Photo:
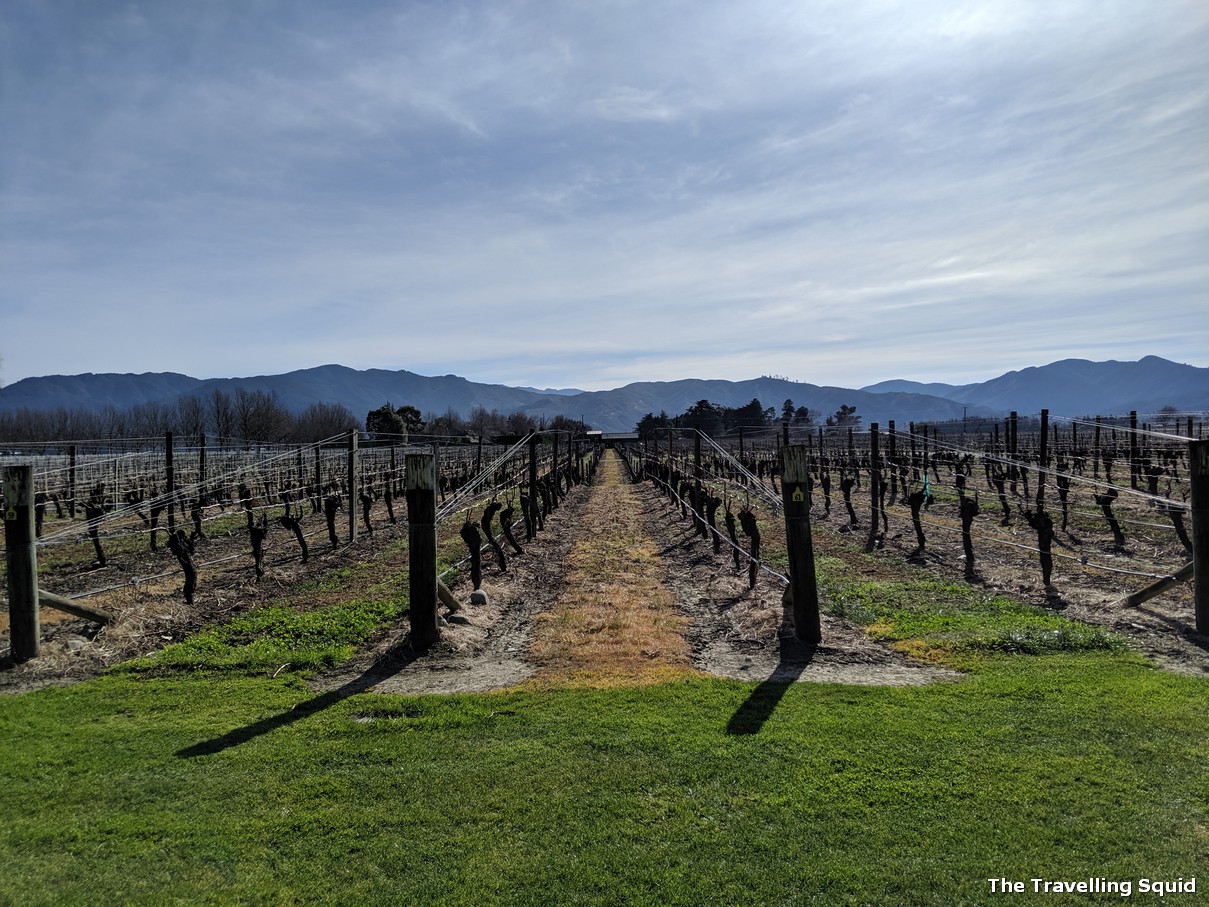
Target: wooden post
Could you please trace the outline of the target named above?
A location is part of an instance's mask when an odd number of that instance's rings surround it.
[[[870,552],[874,550],[880,525],[879,512],[879,496],[881,483],[879,461],[879,424],[874,422],[870,424],[870,472],[871,506],[870,529],[866,544],[865,551]]]
[[[348,540],[350,544],[357,539],[357,521],[359,486],[358,438],[358,429],[354,427],[349,429],[347,445],[347,471],[348,493],[347,498]]]
[[[5,541],[10,624],[10,645],[13,661],[23,662],[40,655],[39,598],[37,584],[37,566],[34,518],[34,470],[32,465],[5,467],[3,484],[5,516]]]
[[[527,542],[535,537],[537,529],[540,509],[537,484],[538,471],[537,454],[537,436],[535,432],[530,434],[528,444],[528,488],[529,518],[527,522]]]
[[[1099,479],[1099,468],[1101,456],[1100,443],[1101,445],[1101,416],[1095,416],[1095,424],[1093,438],[1093,478]]]
[[[1009,447],[1009,477],[1014,495],[1016,491],[1016,483],[1019,474],[1017,462],[1018,448],[1018,415],[1017,411],[1011,411],[1009,415],[1008,441]]]
[[[73,444],[68,452],[70,459],[70,466],[68,469],[68,494],[69,498],[68,505],[68,515],[71,519],[75,520],[75,462],[76,454],[75,445]]]
[[[890,498],[892,506],[897,500],[896,435],[895,420],[889,420],[888,425],[888,443],[887,458],[890,475]]]
[[[435,454],[427,453],[407,453],[405,457],[405,491],[408,513],[409,560],[409,610],[412,646],[421,649],[436,641],[439,635],[437,620],[438,582],[436,563],[436,497],[437,475]]]
[[[208,501],[207,476],[207,438],[204,433],[199,436],[199,469],[198,492],[200,498],[204,501]]]
[[[175,479],[173,434],[170,430],[165,433],[165,463],[167,506],[167,520],[168,534],[171,535],[175,530]]]
[[[1036,499],[1036,508],[1039,512],[1044,509],[1045,487],[1045,481],[1048,462],[1048,431],[1049,409],[1042,409],[1040,413],[1040,421],[1039,460]]]
[[[1132,490],[1138,490],[1139,458],[1137,428],[1137,410],[1130,412],[1129,456],[1130,481]]]
[[[314,480],[315,494],[317,498],[321,498],[325,497],[322,477],[322,445],[317,444],[314,449]]]
[[[694,477],[692,506],[693,510],[693,520],[696,531],[701,537],[709,537],[705,522],[700,515],[705,509],[703,502],[702,475],[702,449],[701,442],[702,434],[699,425],[694,425],[694,464],[693,473]]]
[[[741,463],[744,461],[744,430],[743,426],[739,426],[738,431],[739,452],[738,457]]]
[[[789,422],[785,420],[782,424],[783,441],[782,446],[785,447],[789,446],[790,439],[789,432]]]
[[[817,585],[809,516],[809,497],[806,492],[809,475],[809,460],[807,448],[801,444],[781,448],[782,489],[795,628],[797,638],[808,643],[819,643],[822,639]]]
[[[1191,512],[1194,573],[1194,604],[1196,633],[1202,637],[1209,637],[1209,440],[1191,440],[1189,444],[1189,456],[1191,495]]]

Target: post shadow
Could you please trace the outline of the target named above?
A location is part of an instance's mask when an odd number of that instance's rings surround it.
[[[175,755],[183,759],[214,754],[247,742],[324,710],[397,674],[424,654],[424,650],[415,650],[406,639],[393,648],[361,675],[338,688],[321,694],[294,706],[289,710],[211,739],[177,751]]]
[[[811,663],[818,647],[816,643],[803,642],[796,637],[792,621],[792,612],[790,608],[786,608],[778,635],[778,663],[771,674],[757,686],[730,718],[725,732],[730,735],[751,735],[759,733],[765,723],[771,716],[787,690],[801,675]]]

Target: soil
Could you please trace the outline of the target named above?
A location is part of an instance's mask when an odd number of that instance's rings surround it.
[[[661,557],[659,580],[674,592],[676,607],[686,618],[693,667],[702,674],[757,681],[800,681],[892,685],[920,684],[959,677],[955,672],[914,662],[870,640],[859,627],[823,615],[824,645],[809,647],[794,638],[791,615],[783,604],[784,584],[762,573],[755,589],[748,589],[746,570],[736,574],[731,556],[715,552],[649,482],[634,486],[631,504],[641,511],[646,533],[658,544]],[[540,666],[525,658],[534,621],[566,593],[567,555],[584,538],[582,512],[591,489],[576,486],[523,556],[511,560],[508,573],[496,574],[482,585],[490,604],[469,607],[450,617],[439,644],[418,658],[396,646],[405,628],[399,625],[372,648],[317,684],[317,689],[332,689],[355,683],[358,677],[372,678],[374,690],[387,693],[446,693],[475,692],[512,686],[532,676]],[[463,602],[469,595],[465,586],[453,590]]]
[[[7,612],[0,623],[0,694],[91,678],[116,663],[157,650],[202,626],[288,594],[304,581],[375,558],[387,569],[401,568],[406,555],[384,543],[401,538],[404,526],[387,524],[382,513],[374,534],[332,551],[324,538],[313,540],[310,563],[299,562],[289,533],[276,529],[266,546],[267,575],[255,577],[242,534],[202,542],[205,559],[215,560],[229,553],[237,559],[230,568],[203,570],[194,606],[183,604],[180,576],[123,582],[173,569],[164,552],[124,555],[103,570],[64,566],[44,582],[63,595],[110,585],[116,588],[88,601],[118,612],[119,620],[106,628],[44,608],[42,656],[15,666],[8,654]],[[782,581],[762,571],[754,589],[748,589],[746,569],[737,573],[728,550],[717,552],[650,482],[631,487],[646,533],[659,549],[659,578],[684,616],[693,669],[702,674],[747,680],[902,685],[953,679],[956,673],[913,661],[869,639],[860,627],[823,614],[823,645],[809,648],[795,639]],[[544,529],[500,572],[484,546],[484,603],[444,615],[441,642],[420,655],[409,650],[406,619],[382,631],[358,656],[315,683],[318,689],[353,688],[405,693],[477,692],[533,683],[539,669],[529,652],[535,621],[567,595],[568,557],[575,544],[589,541],[581,518],[592,488],[575,485],[546,519]],[[1123,574],[1091,571],[1059,558],[1051,587],[1042,583],[1035,552],[979,543],[974,582],[1080,620],[1113,628],[1164,669],[1209,677],[1209,649],[1192,634],[1192,584],[1185,583],[1137,608],[1123,608],[1121,598],[1151,581]],[[901,575],[905,561],[947,579],[961,579],[964,563],[957,525],[929,529],[927,551],[917,553],[908,513],[902,505],[890,508],[890,532],[873,560],[862,555],[865,529],[847,533],[838,512],[816,520],[815,550],[842,558],[869,575]],[[1132,552],[1097,551],[1094,561],[1161,575],[1184,556],[1168,544],[1144,551],[1145,535],[1138,535]],[[291,596],[300,607],[318,607],[332,599],[354,594],[370,580],[353,578],[342,589]],[[452,589],[461,602],[469,602],[471,588],[464,577]],[[775,520],[763,519],[761,530],[779,532]],[[1027,529],[1007,529],[1027,545]]]

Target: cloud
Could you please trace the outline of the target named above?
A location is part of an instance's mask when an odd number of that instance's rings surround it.
[[[1209,328],[1200,312],[1209,278],[1209,179],[1206,175],[1209,10],[1194,2],[965,5],[644,3],[322,4],[85,5],[16,0],[0,26],[0,119],[11,126],[0,149],[0,332],[25,341],[3,353],[5,381],[55,371],[183,371],[204,377],[284,370],[332,361],[557,387],[693,375],[741,378],[774,371],[817,383],[992,376],[988,370],[1037,364],[1036,356],[1159,354],[1208,366]]]

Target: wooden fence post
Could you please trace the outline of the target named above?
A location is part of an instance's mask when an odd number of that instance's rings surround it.
[[[412,646],[421,649],[436,641],[439,635],[437,622],[438,582],[436,566],[436,495],[437,481],[436,456],[430,453],[407,453],[405,457],[405,492],[408,514],[409,560],[409,610]]]
[[[822,639],[817,584],[809,515],[810,498],[806,491],[809,475],[809,455],[805,445],[791,445],[781,449],[782,481],[782,492],[796,636],[806,643],[819,643]]]
[[[10,647],[13,660],[20,663],[40,655],[40,632],[36,548],[34,524],[34,468],[27,466],[5,467],[3,484],[5,517],[5,541],[10,623]]]
[[[708,531],[704,520],[701,515],[705,508],[702,502],[703,498],[702,477],[702,449],[701,442],[702,434],[699,424],[694,424],[694,462],[693,473],[694,477],[692,506],[694,513],[693,521],[697,534],[703,537],[708,537]]]
[[[1130,411],[1129,452],[1129,462],[1131,489],[1136,491],[1138,487],[1139,463],[1139,454],[1137,428],[1137,410]]]
[[[203,433],[199,437],[198,495],[203,502],[208,501],[207,474],[207,436]]]
[[[1040,416],[1039,459],[1036,496],[1035,502],[1037,511],[1043,510],[1045,505],[1045,498],[1046,476],[1048,465],[1048,439],[1049,409],[1041,409]]]
[[[165,469],[167,504],[167,524],[169,537],[175,530],[175,475],[173,434],[170,430],[165,435]]]
[[[347,497],[348,535],[348,540],[350,544],[357,539],[357,521],[359,484],[358,429],[354,427],[349,429],[347,445],[347,471],[348,493]]]
[[[71,519],[75,520],[75,497],[76,493],[75,489],[76,471],[76,445],[73,444],[68,451],[68,455],[70,459],[70,465],[68,468],[68,515]]]
[[[866,543],[865,552],[872,552],[875,548],[880,525],[879,514],[879,502],[881,479],[879,457],[879,423],[874,422],[870,424],[870,459],[871,523],[869,533]]]
[[[1190,440],[1189,453],[1191,496],[1191,534],[1193,546],[1194,580],[1195,630],[1198,636],[1209,637],[1209,440]]]
[[[537,484],[538,479],[537,446],[537,436],[536,432],[531,432],[528,441],[528,498],[527,541],[531,541],[536,535],[540,511]]]

